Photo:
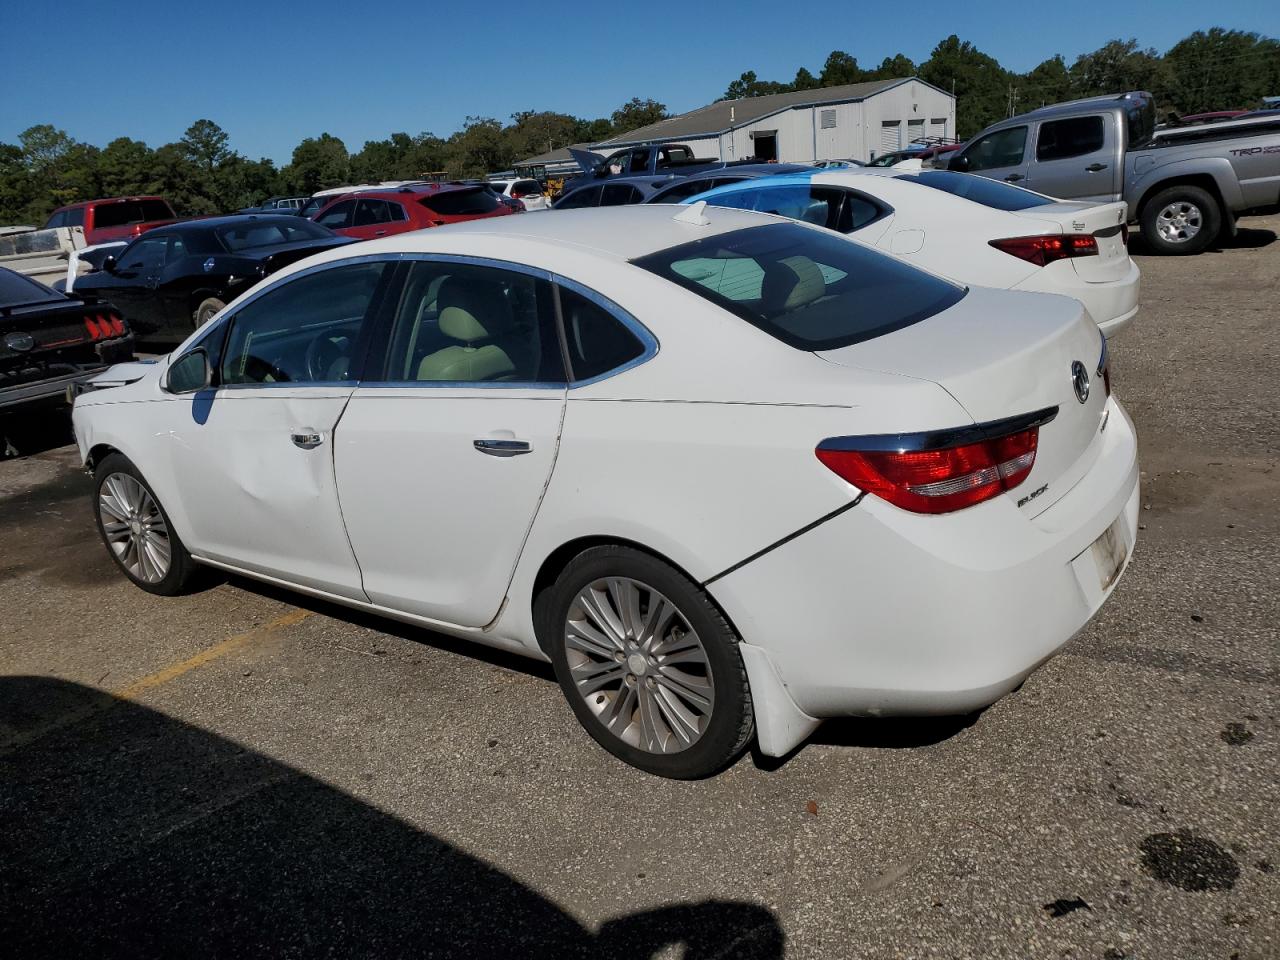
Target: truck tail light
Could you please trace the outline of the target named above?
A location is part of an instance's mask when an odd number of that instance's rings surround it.
[[[815,451],[819,460],[848,483],[908,511],[926,514],[948,513],[984,502],[1018,486],[1029,475],[1035,462],[1039,424],[1002,435],[954,445],[927,449],[853,449],[848,443],[859,438],[835,438],[822,442]]]
[[[1059,260],[1077,257],[1098,255],[1097,241],[1094,236],[1085,234],[1068,234],[1004,238],[989,241],[989,245],[1003,252],[1042,267]]]

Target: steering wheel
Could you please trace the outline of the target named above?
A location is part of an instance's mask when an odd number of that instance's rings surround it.
[[[351,339],[344,335],[323,335],[315,338],[308,346],[304,358],[306,371],[313,382],[320,382],[345,378],[349,364],[349,354]]]

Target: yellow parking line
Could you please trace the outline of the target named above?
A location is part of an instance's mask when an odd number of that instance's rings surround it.
[[[233,636],[182,661],[145,676],[123,688],[112,692],[113,697],[125,700],[136,700],[140,694],[170,681],[192,670],[212,662],[252,642],[283,628],[295,625],[310,616],[310,611],[299,609],[290,612],[248,632]]]

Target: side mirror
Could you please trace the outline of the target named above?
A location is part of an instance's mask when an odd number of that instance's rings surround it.
[[[107,273],[114,274],[118,262],[114,256],[108,255],[102,262],[101,269]]]
[[[178,394],[193,393],[211,386],[212,372],[207,352],[204,348],[198,348],[186,354],[171,364],[166,376],[165,388],[167,392]]]
[[[961,154],[950,159],[947,165],[947,169],[958,172],[968,172],[970,168],[970,162],[968,157]]]

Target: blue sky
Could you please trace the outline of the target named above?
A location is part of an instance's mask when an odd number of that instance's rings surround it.
[[[308,2],[155,0],[0,0],[0,141],[15,142],[19,132],[36,123],[51,122],[78,139],[101,145],[120,135],[157,145],[177,139],[193,120],[207,116],[227,130],[237,151],[285,162],[297,141],[326,131],[342,138],[351,150],[394,131],[452,133],[468,114],[506,119],[519,109],[554,110],[587,117],[606,116],[632,96],[654,97],[676,113],[711,102],[745,69],[765,79],[790,80],[801,65],[816,73],[830,50],[844,49],[868,67],[899,51],[920,63],[939,40],[954,32],[1015,70],[1026,70],[1057,52],[1071,59],[1119,36],[1163,51],[1190,31],[1216,26],[1280,35],[1280,3],[1275,0],[1176,0],[1119,3],[1083,10],[1079,4],[970,1],[794,4],[753,0],[706,5],[661,2],[548,4],[560,13],[540,13],[536,3],[478,5],[314,0]]]

